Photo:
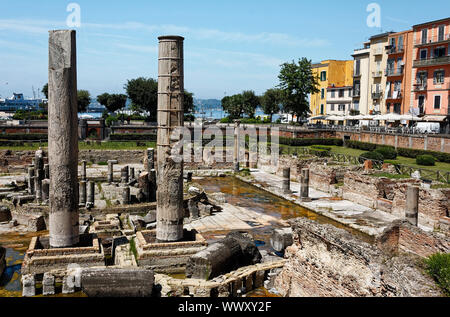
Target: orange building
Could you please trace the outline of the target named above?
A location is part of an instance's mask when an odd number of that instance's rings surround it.
[[[421,114],[438,118],[436,121],[444,121],[449,112],[450,72],[450,54],[449,50],[450,40],[450,18],[446,18],[413,26],[414,47],[413,50],[413,72],[412,76],[413,84],[413,105],[417,112]]]
[[[408,30],[406,31],[390,34],[388,40],[388,44],[386,48],[388,56],[387,67],[385,73],[387,79],[386,104],[387,113],[408,114],[412,105],[411,102],[411,86],[413,55],[413,30]]]

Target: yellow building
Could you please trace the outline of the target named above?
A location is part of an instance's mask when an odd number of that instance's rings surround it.
[[[327,60],[320,63],[312,65],[312,72],[318,79],[320,93],[312,94],[310,98],[310,104],[311,116],[313,117],[327,114],[327,91],[329,87],[345,87],[353,86],[353,60],[344,61],[332,60]]]

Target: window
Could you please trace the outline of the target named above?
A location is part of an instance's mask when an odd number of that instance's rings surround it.
[[[321,115],[325,114],[324,113],[324,106],[325,105],[321,104]]]
[[[333,104],[332,103],[330,107],[331,111],[334,111],[335,109],[335,105]]]
[[[338,108],[339,111],[345,111],[346,106],[344,105],[339,105]]]
[[[391,105],[390,103],[387,103],[386,108],[387,109],[387,113],[390,113]]]
[[[438,41],[443,41],[444,39],[444,27],[446,26],[441,25],[443,26],[439,26],[438,33]]]
[[[360,75],[360,68],[361,62],[360,60],[356,60],[355,65],[355,75],[358,76]]]
[[[394,103],[394,113],[399,114],[401,113],[401,104],[396,103],[395,105]]]
[[[335,90],[331,90],[331,98],[335,98]]]
[[[321,99],[324,99],[325,97],[325,89],[321,89]]]
[[[322,71],[320,77],[321,81],[326,81],[326,71]]]
[[[422,44],[426,44],[427,42],[427,37],[428,31],[427,29],[423,29],[422,32]]]
[[[440,109],[441,100],[441,96],[440,95],[436,95],[438,96],[435,96],[434,101],[434,109],[438,110],[439,109]]]
[[[344,91],[345,90],[341,89],[339,91],[339,98],[343,98],[344,96]]]
[[[352,91],[351,87],[348,91],[348,96],[351,97],[352,97]]]
[[[418,101],[418,105],[420,113],[420,114],[424,114],[425,98],[426,97],[422,95],[420,96],[419,97]]]
[[[403,49],[403,38],[404,40],[403,36],[400,36],[398,39],[398,47],[399,51],[402,51]]]
[[[422,49],[420,52],[420,60],[426,60],[427,58],[427,49]]]
[[[438,47],[433,50],[433,57],[435,58],[444,57],[446,52],[445,47]]]
[[[445,75],[445,71],[443,70],[439,70],[434,72],[434,79],[433,81],[435,85],[438,84],[443,84],[444,82]]]

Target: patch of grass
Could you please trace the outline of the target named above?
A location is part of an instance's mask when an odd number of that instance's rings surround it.
[[[444,254],[438,253],[431,256],[425,260],[426,272],[434,279],[437,284],[447,296],[450,296],[450,254]]]
[[[106,166],[109,164],[107,162],[101,161],[100,163],[99,161],[97,165],[102,166]]]
[[[138,256],[136,247],[135,238],[132,238],[130,241],[130,252],[134,255],[136,262],[137,264],[138,262]]]
[[[378,173],[370,175],[370,176],[374,177],[383,178],[381,177],[392,179],[407,179],[412,178],[408,175],[400,174],[392,174],[384,172],[380,173]]]
[[[245,177],[247,177],[251,175],[251,173],[249,169],[245,168],[241,170],[240,169],[239,175]]]

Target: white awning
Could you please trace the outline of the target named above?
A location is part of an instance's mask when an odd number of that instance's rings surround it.
[[[345,117],[341,116],[337,116],[335,115],[333,116],[328,116],[326,119],[326,120],[331,121],[345,121]]]
[[[323,115],[321,116],[317,116],[309,118],[308,119],[309,121],[318,120],[325,120],[327,117]]]
[[[424,117],[423,116],[423,121],[430,122],[443,122],[445,120],[446,116],[432,115],[428,115]]]

